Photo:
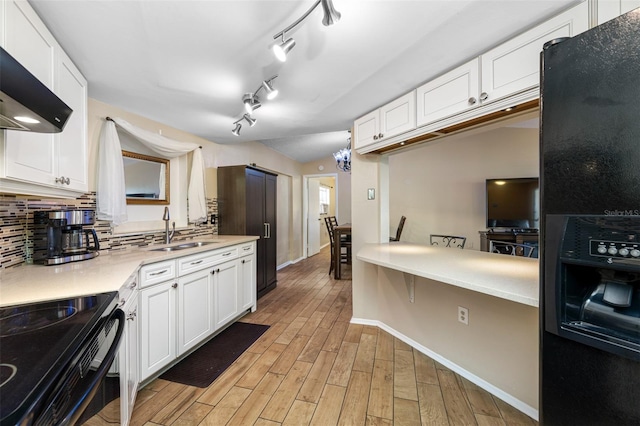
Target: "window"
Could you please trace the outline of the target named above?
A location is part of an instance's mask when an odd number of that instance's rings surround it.
[[[329,210],[330,200],[330,188],[326,186],[322,185],[320,185],[319,190],[319,198],[320,208],[321,214],[328,214]]]

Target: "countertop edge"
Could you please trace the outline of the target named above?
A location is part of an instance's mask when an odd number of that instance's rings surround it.
[[[535,259],[519,258],[513,256],[501,255],[471,250],[460,250],[407,243],[383,243],[379,244],[367,244],[357,253],[356,258],[362,261],[416,276],[434,280],[469,290],[537,308],[539,304],[538,292],[539,284],[538,263]],[[505,280],[499,272],[490,272],[494,269],[498,271],[506,267],[517,268],[521,267],[524,272],[522,276],[510,277],[509,288],[494,284]],[[480,273],[472,267],[479,261],[488,266],[488,271]],[[446,269],[446,265],[454,265],[454,268]],[[492,268],[491,263],[500,267]],[[468,262],[471,266],[465,267]],[[474,277],[473,281],[468,277]]]

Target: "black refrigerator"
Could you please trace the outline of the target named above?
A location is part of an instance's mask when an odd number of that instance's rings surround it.
[[[640,9],[631,12],[572,38],[552,40],[546,44],[541,55],[541,116],[540,129],[541,151],[541,241],[542,245],[540,299],[540,424],[547,425],[640,425]]]

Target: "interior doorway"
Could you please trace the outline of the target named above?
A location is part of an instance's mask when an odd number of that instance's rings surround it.
[[[337,197],[337,174],[304,175],[304,211],[305,223],[303,239],[304,253],[305,257],[309,257],[319,253],[320,249],[329,244],[329,236],[325,224],[324,218],[328,216],[336,216],[338,195]]]

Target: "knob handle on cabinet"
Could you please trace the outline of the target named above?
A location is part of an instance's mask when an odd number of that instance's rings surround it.
[[[69,185],[70,183],[70,178],[62,176],[60,178],[56,178],[55,181],[57,183]]]
[[[480,100],[482,101],[486,101],[484,100],[488,99],[488,94],[486,92],[482,92],[480,96]]]
[[[470,97],[468,100],[468,104],[472,105],[476,103],[477,101],[478,100],[474,97]]]
[[[176,283],[175,282],[172,286],[172,288],[175,288],[173,289],[177,288],[178,284]]]
[[[137,311],[134,310],[128,314],[126,319],[129,320],[135,320],[135,319],[137,315]]]
[[[380,139],[381,139],[385,136],[381,133],[380,132],[378,136],[379,138]]]
[[[374,140],[377,140],[378,138],[377,134],[376,136],[375,134],[373,137]]]

